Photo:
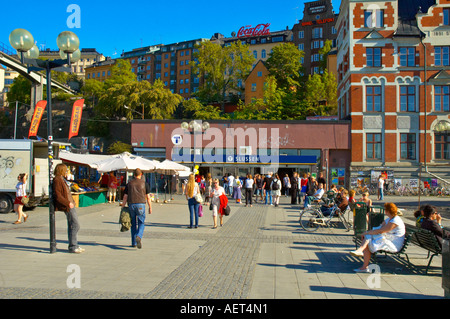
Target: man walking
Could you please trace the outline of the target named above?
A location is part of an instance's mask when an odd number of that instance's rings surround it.
[[[143,178],[143,172],[139,169],[134,170],[134,179],[129,182],[125,187],[122,207],[125,207],[126,203],[128,203],[129,210],[131,218],[131,233],[132,247],[142,248],[142,241],[145,225],[145,204],[147,201],[149,208],[149,215],[152,211],[150,193],[150,188]]]

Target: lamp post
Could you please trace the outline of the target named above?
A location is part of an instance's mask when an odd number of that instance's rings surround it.
[[[39,55],[39,51],[34,43],[34,39],[30,32],[24,29],[16,29],[11,32],[9,39],[11,46],[17,50],[22,63],[28,64],[28,71],[46,71],[47,81],[47,115],[48,147],[49,192],[49,211],[50,245],[50,253],[56,253],[56,240],[55,215],[53,199],[52,184],[53,148],[52,143],[53,139],[52,126],[52,112],[51,79],[51,71],[64,72],[72,73],[71,63],[76,62],[80,59],[81,55],[79,48],[80,43],[78,38],[72,31],[65,31],[59,34],[56,41],[60,51],[61,60],[42,60],[38,59]]]
[[[196,164],[197,162],[202,162],[202,157],[199,153],[200,157],[199,161],[196,160],[197,153],[196,151],[198,143],[198,136],[206,133],[206,131],[210,128],[210,124],[207,122],[203,122],[200,120],[193,120],[189,123],[185,122],[181,123],[181,127],[184,131],[188,131],[190,134],[194,136],[194,146],[193,167],[193,171],[195,176],[195,170]],[[199,146],[202,147],[202,145]]]

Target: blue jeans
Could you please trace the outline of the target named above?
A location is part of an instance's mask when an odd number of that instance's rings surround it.
[[[383,194],[384,196],[383,192],[383,188],[379,188],[380,201],[381,200],[383,200]]]
[[[142,239],[144,231],[145,225],[145,203],[137,203],[135,204],[129,204],[129,210],[131,218],[131,234],[132,246],[136,246],[136,236],[140,237]]]
[[[67,220],[68,228],[68,237],[69,245],[68,249],[69,251],[73,251],[78,248],[77,235],[78,232],[80,228],[80,226],[75,208],[71,208],[69,212],[65,212]]]
[[[272,190],[265,190],[266,194],[265,195],[265,205],[269,204],[268,203],[268,196],[270,200],[270,205],[272,205]]]
[[[196,198],[191,198],[189,199],[188,200],[188,204],[190,215],[190,225],[191,229],[194,225],[193,226],[194,219],[195,217],[195,227],[198,227],[199,211],[200,203],[199,203],[194,199]]]

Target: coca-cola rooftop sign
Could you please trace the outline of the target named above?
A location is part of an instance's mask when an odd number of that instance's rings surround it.
[[[269,35],[270,33],[270,28],[269,30],[270,23],[265,23],[267,24],[258,24],[255,28],[250,25],[241,27],[238,32],[237,37],[240,38],[246,37],[261,36]]]

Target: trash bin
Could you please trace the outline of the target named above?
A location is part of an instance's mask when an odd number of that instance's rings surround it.
[[[450,298],[450,241],[446,239],[443,241],[442,250],[442,286],[444,290],[444,294],[445,298]]]

